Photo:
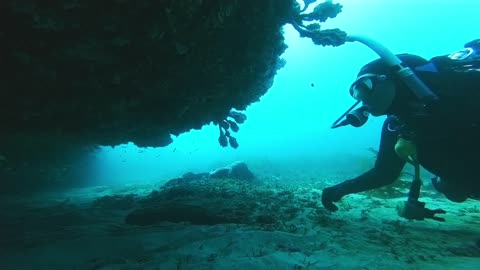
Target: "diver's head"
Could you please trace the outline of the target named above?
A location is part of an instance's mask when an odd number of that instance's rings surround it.
[[[412,92],[396,75],[394,70],[390,67],[380,58],[363,66],[359,72],[355,81],[350,88],[350,95],[364,104],[373,116],[377,116],[394,113],[399,108],[407,101],[415,97]],[[396,56],[402,61],[404,65],[413,68],[427,63],[427,60],[415,55],[407,54],[401,54]]]
[[[395,87],[393,82],[386,75],[370,73],[365,73],[367,74],[360,75],[350,88],[350,95],[357,100],[362,102],[369,112],[374,116],[378,116],[386,114],[394,99],[395,95]]]

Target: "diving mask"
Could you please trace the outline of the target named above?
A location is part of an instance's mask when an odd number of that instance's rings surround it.
[[[395,89],[394,85],[392,81],[388,79],[386,75],[381,75],[368,73],[360,76],[355,81],[351,86],[349,91],[351,96],[358,101],[361,101],[367,107],[369,112],[374,116],[378,116],[386,114],[387,110],[391,105],[395,96]]]

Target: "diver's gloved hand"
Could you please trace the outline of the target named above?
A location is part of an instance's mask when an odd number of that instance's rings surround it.
[[[344,195],[340,192],[340,188],[337,186],[333,186],[331,187],[325,188],[322,193],[322,196],[321,201],[324,207],[328,210],[332,212],[338,211],[338,207],[334,204],[334,202],[338,202],[343,196]]]
[[[397,209],[398,214],[402,217],[411,220],[417,220],[432,219],[438,221],[444,222],[446,220],[442,217],[436,217],[435,214],[444,214],[447,212],[442,209],[436,209],[432,210],[425,207],[425,202],[420,202],[416,200],[412,200],[408,199],[404,204],[398,206]]]

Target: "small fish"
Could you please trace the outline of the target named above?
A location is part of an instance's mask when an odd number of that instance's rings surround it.
[[[314,83],[312,81],[311,86],[311,87],[315,87]]]
[[[188,153],[191,154],[199,150],[199,148],[197,148],[193,150]]]
[[[174,148],[172,152],[175,152],[176,150],[176,148]]]

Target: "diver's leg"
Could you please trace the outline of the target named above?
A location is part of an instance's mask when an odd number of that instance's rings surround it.
[[[464,202],[468,197],[469,199],[470,192],[463,185],[459,185],[459,183],[454,183],[454,182],[450,180],[446,180],[446,178],[442,178],[436,177],[432,179],[432,184],[434,188],[445,196],[445,197],[451,201],[456,202]]]

